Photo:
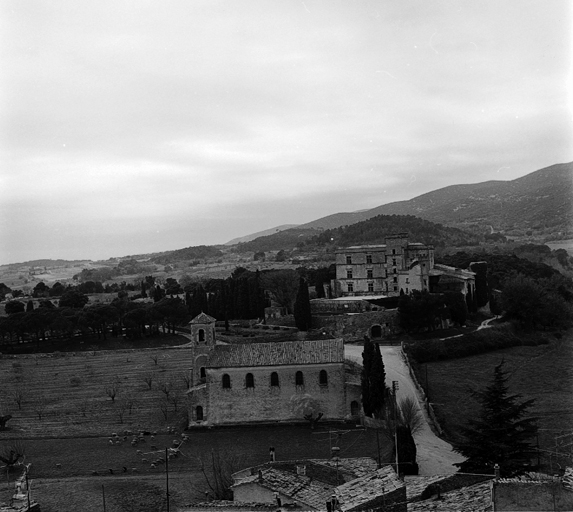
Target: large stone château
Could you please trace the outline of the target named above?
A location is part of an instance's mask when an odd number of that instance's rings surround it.
[[[336,251],[336,278],[331,285],[333,298],[344,297],[377,296],[391,297],[410,293],[415,290],[435,292],[450,291],[458,291],[465,294],[475,292],[475,273],[434,263],[434,246],[420,243],[410,243],[408,233],[399,233],[386,237],[386,244],[354,246],[343,248]]]
[[[315,416],[321,412],[324,420],[341,421],[360,416],[360,387],[346,382],[344,366],[344,348],[342,339],[329,339],[313,341],[299,341],[226,345],[217,343],[215,329],[215,319],[201,312],[190,324],[192,341],[193,385],[188,393],[190,412],[189,426],[203,426],[277,422],[293,422],[304,421],[304,415],[313,412]]]

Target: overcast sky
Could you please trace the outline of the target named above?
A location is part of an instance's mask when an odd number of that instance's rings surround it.
[[[0,1],[0,107],[2,111],[0,139],[0,264],[43,258],[99,259],[217,243],[279,225],[304,223],[336,212],[361,210],[412,197],[451,184],[513,179],[550,165],[573,160],[572,104],[568,90],[572,90],[571,2],[555,0],[427,1],[389,0],[355,1],[156,0]]]

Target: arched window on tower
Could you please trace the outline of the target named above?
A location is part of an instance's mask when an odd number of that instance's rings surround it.
[[[227,374],[223,374],[222,379],[222,387],[225,389],[230,389],[231,387],[231,383],[230,376]]]
[[[304,379],[303,372],[301,371],[297,371],[295,375],[295,384],[298,386],[304,386]]]
[[[248,373],[246,374],[245,383],[247,388],[254,388],[255,386],[254,381],[254,377],[252,373]]]
[[[328,386],[328,375],[326,371],[327,370],[321,370],[319,374],[319,382],[320,386]]]
[[[277,372],[272,372],[270,376],[270,385],[276,387],[280,386],[279,381],[279,377]]]

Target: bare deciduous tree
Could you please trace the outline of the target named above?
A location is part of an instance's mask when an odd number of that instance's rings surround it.
[[[45,413],[47,406],[47,400],[45,396],[41,395],[39,395],[36,399],[33,404],[33,409],[34,411],[37,415],[40,422],[45,415]]]
[[[170,402],[169,402],[167,397],[158,396],[158,405],[161,412],[165,420],[167,420],[169,415],[170,409],[169,404],[170,406]]]
[[[152,388],[152,384],[156,377],[156,376],[155,372],[149,371],[151,372],[147,372],[143,377],[143,381],[147,384],[149,390],[153,389]]]
[[[18,441],[14,441],[1,447],[0,448],[0,461],[4,463],[8,468],[13,466],[21,459],[25,458],[25,448],[22,442]]]
[[[221,454],[221,452],[212,450],[210,454],[199,458],[201,470],[214,499],[221,500],[233,500],[233,495],[230,487],[233,483],[232,474],[244,466],[244,457],[233,452],[229,453]]]
[[[116,376],[112,382],[106,387],[105,391],[107,395],[111,398],[112,402],[115,402],[115,399],[120,389],[120,382],[119,377]]]
[[[23,402],[24,402],[26,395],[24,388],[17,386],[11,390],[10,394],[15,403],[18,405],[18,409],[21,410]]]
[[[192,379],[191,372],[189,371],[184,371],[180,373],[180,377],[181,379],[184,383],[186,389],[190,388],[192,383]]]
[[[158,389],[165,395],[166,399],[169,399],[170,394],[173,389],[173,383],[170,379],[166,379],[161,381],[158,383]]]

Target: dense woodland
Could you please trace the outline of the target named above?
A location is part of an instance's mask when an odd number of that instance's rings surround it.
[[[332,248],[364,244],[385,244],[385,237],[400,232],[409,232],[411,241],[421,242],[439,247],[451,246],[455,247],[473,245],[477,245],[481,239],[477,235],[455,228],[446,227],[411,215],[380,215],[370,219],[347,226],[325,230],[293,228],[237,245],[237,252],[252,252],[278,250],[296,247],[308,249],[328,247]]]

